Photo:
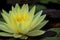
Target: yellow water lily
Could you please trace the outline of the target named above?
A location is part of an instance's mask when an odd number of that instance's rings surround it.
[[[3,10],[2,9],[2,14],[1,12],[3,19],[4,17],[5,22],[1,22],[0,20],[0,30],[6,31],[4,32],[0,32],[0,35],[3,36],[13,36],[18,38],[18,37],[22,38],[26,38],[25,34],[26,35],[31,36],[36,36],[41,35],[46,32],[42,30],[38,30],[40,29],[49,21],[43,19],[46,17],[46,14],[45,14],[41,16],[42,12],[42,11],[39,12],[35,14],[34,15],[36,6],[33,6],[33,8],[29,10],[28,4],[24,4],[21,8],[17,3],[15,7],[12,7],[12,10],[8,12],[7,12]]]

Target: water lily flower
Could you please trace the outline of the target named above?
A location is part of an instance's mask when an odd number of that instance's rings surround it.
[[[35,14],[34,15],[36,6],[33,6],[33,8],[29,10],[28,4],[24,4],[21,8],[17,3],[15,7],[12,7],[12,10],[8,11],[10,12],[6,12],[5,10],[2,10],[2,14],[1,12],[3,19],[4,17],[5,22],[0,21],[0,30],[4,31],[2,32],[0,32],[0,36],[6,36],[18,38],[25,39],[27,39],[27,36],[36,36],[41,35],[45,33],[45,31],[41,30],[40,30],[48,21],[49,20],[44,20],[44,19],[46,16],[46,14],[42,15],[41,16],[42,12],[43,11],[40,11]]]

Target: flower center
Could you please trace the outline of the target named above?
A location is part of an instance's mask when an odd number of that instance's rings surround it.
[[[27,20],[27,14],[23,14],[25,15],[17,15],[16,18],[17,22],[23,22]]]

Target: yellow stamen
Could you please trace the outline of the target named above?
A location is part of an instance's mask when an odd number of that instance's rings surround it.
[[[27,16],[29,15],[25,14],[23,16],[17,15],[16,14],[16,18],[17,22],[24,22],[28,19]]]

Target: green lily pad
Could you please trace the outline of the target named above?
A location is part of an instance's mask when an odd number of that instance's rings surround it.
[[[47,31],[54,31],[58,33],[56,34],[60,34],[60,28],[52,28]]]
[[[60,37],[48,37],[43,39],[41,40],[60,40]]]

